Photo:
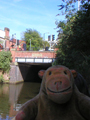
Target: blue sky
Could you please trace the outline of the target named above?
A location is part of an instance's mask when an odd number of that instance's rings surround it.
[[[0,0],[0,29],[4,30],[4,27],[8,27],[10,30],[10,36],[11,38],[12,34],[16,33],[16,37],[17,39],[21,39],[22,33],[26,31],[26,29],[34,29],[38,31],[41,35],[42,38],[45,32],[45,37],[47,40],[48,35],[54,34],[56,39],[57,37],[57,29],[54,28],[56,28],[55,21],[58,20],[56,21],[64,20],[64,16],[60,15],[61,16],[55,16],[60,13],[58,6],[59,4],[63,3],[62,0]],[[50,33],[47,33],[48,32]]]

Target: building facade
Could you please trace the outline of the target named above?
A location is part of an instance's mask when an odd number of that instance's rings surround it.
[[[4,49],[5,50],[13,50],[11,49],[15,50],[19,50],[18,51],[22,50],[26,50],[26,42],[21,40],[14,39],[13,37],[11,40],[9,35],[10,29],[6,27],[5,26],[4,30],[1,30],[0,28],[0,51]]]

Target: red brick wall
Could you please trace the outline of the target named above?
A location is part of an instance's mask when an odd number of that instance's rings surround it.
[[[6,40],[6,48],[10,48],[10,41],[8,40]]]
[[[13,59],[12,62],[15,62],[15,57],[20,57],[25,58],[23,57],[30,58],[55,58],[56,54],[56,52],[54,51],[49,52],[51,51],[43,51],[45,52],[39,51],[32,51],[34,52],[30,51],[11,51]]]

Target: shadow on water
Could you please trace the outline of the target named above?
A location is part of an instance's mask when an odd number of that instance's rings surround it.
[[[39,83],[25,82],[27,83],[23,83],[15,85],[4,84],[0,84],[0,120],[10,120],[15,116],[19,109],[22,105],[24,103],[32,98],[38,94],[40,86],[40,83]]]

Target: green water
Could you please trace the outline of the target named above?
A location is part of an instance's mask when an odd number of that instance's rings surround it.
[[[9,120],[13,117],[15,116],[19,109],[22,105],[24,103],[32,98],[38,94],[40,87],[40,83],[33,83],[27,82],[29,83],[23,83],[15,85],[4,84],[0,84],[0,120]]]

